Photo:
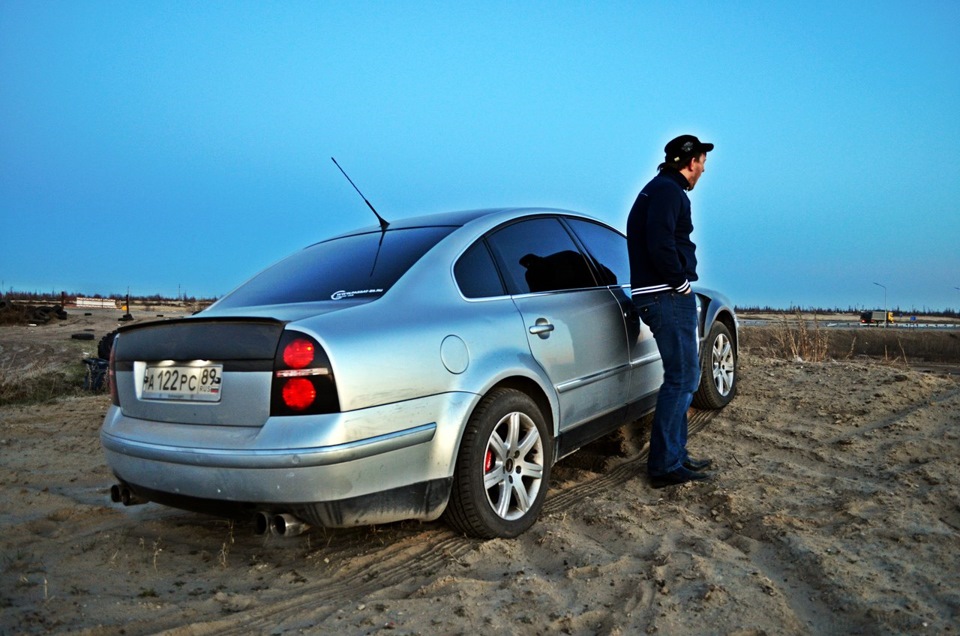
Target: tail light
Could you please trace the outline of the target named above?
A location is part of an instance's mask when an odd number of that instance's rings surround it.
[[[271,415],[276,416],[333,413],[339,412],[339,403],[333,371],[326,353],[314,339],[302,333],[293,331],[285,331],[280,341],[274,363],[274,375],[272,384]]]
[[[116,380],[116,346],[118,336],[114,336],[114,339],[110,351],[108,363],[108,385],[112,403],[116,406],[120,406],[119,398]]]

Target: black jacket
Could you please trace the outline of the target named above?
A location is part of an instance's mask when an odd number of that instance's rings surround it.
[[[627,222],[627,240],[631,273],[632,295],[656,293],[667,291],[686,292],[691,281],[697,281],[695,245],[690,239],[693,228],[690,202],[686,192],[690,182],[676,170],[665,168],[641,190],[630,212]]]

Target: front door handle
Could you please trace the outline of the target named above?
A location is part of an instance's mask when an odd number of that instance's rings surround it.
[[[550,333],[556,328],[544,318],[538,318],[535,324],[529,328],[529,333],[538,336],[542,339],[548,338]]]

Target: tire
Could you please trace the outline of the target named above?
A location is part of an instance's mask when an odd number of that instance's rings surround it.
[[[115,330],[108,333],[101,338],[98,343],[98,357],[102,359],[109,359],[114,340],[118,332]]]
[[[517,536],[531,527],[538,517],[546,495],[553,453],[553,438],[538,407],[530,397],[515,389],[499,388],[483,398],[467,424],[456,461],[451,494],[444,516],[445,522],[466,534],[480,539],[509,538]]]
[[[736,393],[738,372],[737,367],[737,351],[728,328],[720,322],[714,322],[701,352],[701,379],[700,386],[694,396],[693,406],[702,409],[719,409],[724,407],[732,400]]]

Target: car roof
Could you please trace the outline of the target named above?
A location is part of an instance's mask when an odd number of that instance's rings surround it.
[[[528,207],[503,207],[501,208],[491,208],[445,212],[410,217],[389,221],[386,230],[407,229],[421,227],[436,227],[440,226],[461,227],[475,220],[485,217],[497,215],[512,216],[523,216],[540,213],[545,214],[559,214],[579,216],[586,218],[593,218],[588,215],[563,209]],[[382,228],[378,225],[372,225],[343,233],[332,238],[339,238],[373,232],[381,232]]]

